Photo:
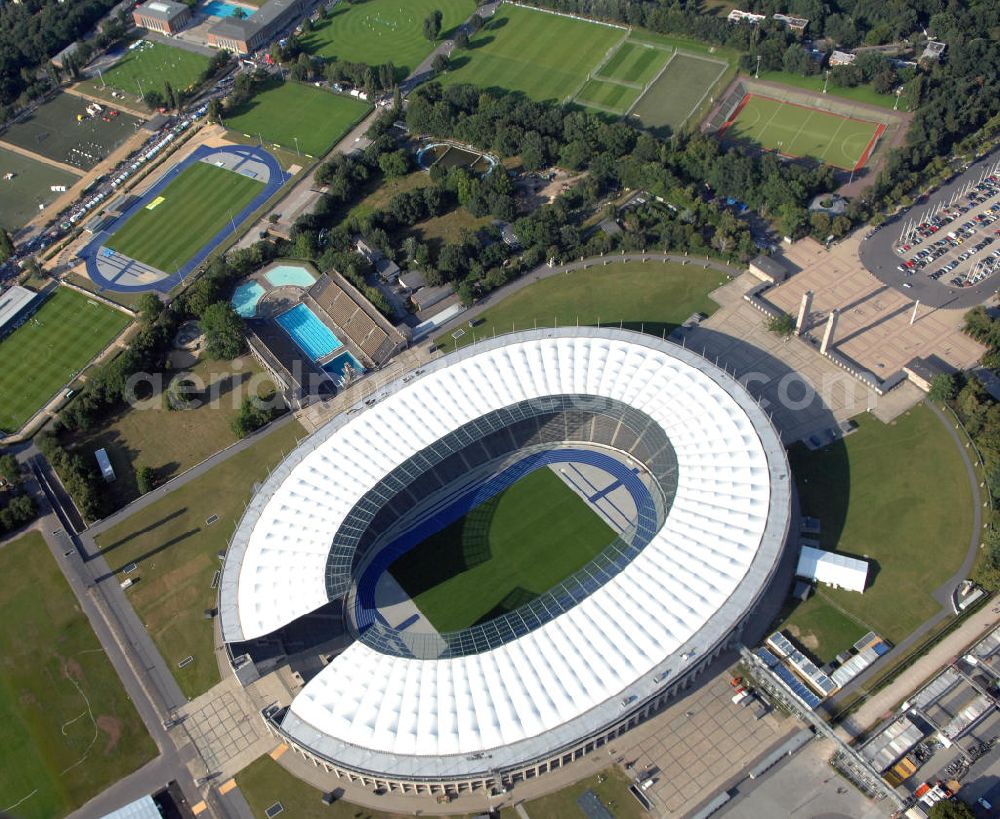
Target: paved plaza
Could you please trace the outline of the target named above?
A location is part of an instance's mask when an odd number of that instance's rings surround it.
[[[828,249],[813,239],[805,239],[785,248],[784,257],[799,271],[788,280],[765,293],[764,298],[790,315],[796,317],[804,291],[813,290],[814,300],[807,330],[817,341],[822,337],[827,316],[836,307],[840,313],[833,345],[841,353],[882,380],[897,372],[913,358],[935,355],[958,369],[974,366],[986,349],[962,331],[964,309],[946,309],[917,305],[916,300],[875,278],[862,265],[859,259],[860,232]]]

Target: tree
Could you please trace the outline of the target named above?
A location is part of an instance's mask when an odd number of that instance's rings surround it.
[[[443,15],[440,10],[433,10],[425,19],[423,23],[423,34],[426,39],[432,41],[436,41],[440,35],[441,31]]]
[[[239,20],[243,20],[247,18],[247,12],[241,7],[237,6],[231,15],[234,19]]]
[[[967,804],[955,798],[947,800],[942,800],[936,803],[930,809],[929,814],[929,819],[975,819],[975,814]]]
[[[404,148],[390,153],[381,154],[378,161],[379,167],[383,174],[388,178],[393,178],[403,176],[409,172],[410,168],[410,163],[409,154]]]
[[[461,31],[456,36],[454,41],[456,48],[465,50],[469,48],[470,44],[470,40],[468,35],[465,31]]]
[[[0,264],[5,262],[13,256],[15,252],[15,246],[7,230],[0,227]]]
[[[771,317],[767,322],[767,329],[779,336],[784,337],[790,336],[795,331],[795,322],[792,316],[786,313]]]
[[[137,300],[136,307],[141,323],[147,326],[152,325],[160,316],[164,310],[164,306],[158,295],[151,293],[144,293]]]
[[[209,306],[201,316],[201,327],[206,339],[206,350],[211,357],[218,359],[233,359],[242,352],[244,340],[242,321],[229,302],[221,301]]]
[[[484,25],[484,20],[478,13],[475,14],[469,19],[468,24],[469,30],[473,33],[480,31]]]
[[[207,116],[210,123],[222,123],[223,119],[223,106],[221,100],[217,99],[213,99],[208,103]]]
[[[165,100],[163,94],[156,90],[150,90],[144,94],[143,99],[147,106],[153,109],[157,109],[165,107]]]
[[[9,483],[17,485],[21,483],[21,474],[19,465],[14,455],[10,454],[6,454],[0,457],[0,477],[2,477]]]
[[[177,96],[170,82],[165,82],[164,87],[164,99],[168,108],[172,110],[178,109],[179,103]]]
[[[432,68],[435,73],[442,73],[447,71],[450,65],[450,62],[447,56],[441,53],[435,55],[432,61]]]
[[[276,408],[266,405],[258,396],[249,396],[242,402],[239,412],[230,425],[234,433],[238,438],[243,438],[268,423],[277,412]]]
[[[950,401],[956,397],[960,385],[954,375],[941,373],[933,378],[929,395],[934,400],[944,402]]]
[[[143,466],[138,469],[136,474],[137,488],[141,495],[146,494],[154,488],[155,478],[155,473],[149,466]]]

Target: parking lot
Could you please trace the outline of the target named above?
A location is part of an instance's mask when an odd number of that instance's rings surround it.
[[[968,189],[961,189],[950,203],[941,203],[922,221],[911,220],[902,227],[899,241],[894,248],[900,259],[897,270],[906,276],[925,275],[933,281],[945,281],[952,287],[974,287],[994,274],[1000,267],[1000,245],[994,247],[1000,228],[993,225],[1000,220],[1000,166],[995,165],[981,181]],[[912,287],[912,282],[904,282],[903,288]]]
[[[992,254],[1000,248],[1000,238],[995,231],[1000,228],[1000,209],[993,209],[1000,201],[1000,162],[995,154],[965,166],[954,165],[958,175],[933,193],[922,195],[912,207],[864,234],[860,243],[860,259],[869,272],[886,284],[929,307],[945,307],[964,310],[989,299],[1000,286],[1000,258]]]

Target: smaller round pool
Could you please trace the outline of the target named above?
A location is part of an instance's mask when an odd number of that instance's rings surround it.
[[[309,288],[315,283],[316,277],[303,266],[289,265],[278,265],[266,272],[265,277],[270,284],[275,287],[286,286],[295,286],[303,288]]]
[[[258,302],[265,293],[265,288],[257,280],[251,280],[239,285],[232,296],[231,303],[237,314],[244,318],[251,318],[255,316]]]

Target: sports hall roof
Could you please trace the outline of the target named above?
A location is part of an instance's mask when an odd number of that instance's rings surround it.
[[[275,470],[252,501],[231,543],[219,592],[223,635],[229,643],[263,636],[328,603],[324,568],[339,525],[365,492],[405,460],[462,424],[519,401],[568,394],[608,397],[642,410],[664,429],[678,458],[678,487],[662,529],[623,571],[572,609],[517,640],[483,653],[443,660],[422,660],[382,654],[358,641],[332,660],[296,697],[282,727],[299,742],[355,768],[416,776],[453,775],[460,769],[479,770],[547,752],[547,746],[572,739],[621,717],[623,696],[643,699],[662,686],[663,673],[676,677],[729,634],[756,602],[772,575],[784,543],[789,517],[789,472],[783,448],[765,413],[735,380],[699,356],[669,342],[617,329],[572,328],[521,332],[487,341],[433,362],[380,391],[373,407],[357,406],[318,431]]]

